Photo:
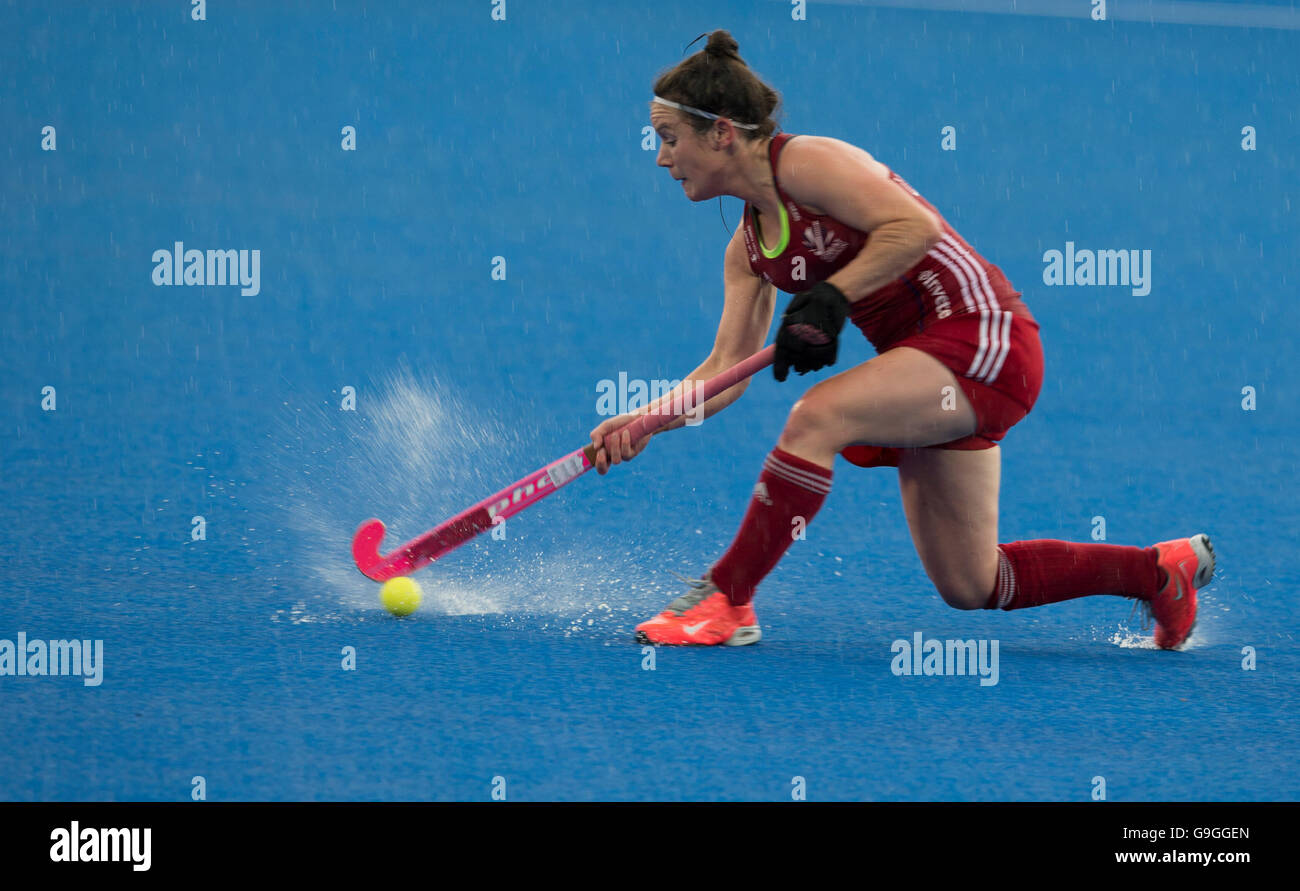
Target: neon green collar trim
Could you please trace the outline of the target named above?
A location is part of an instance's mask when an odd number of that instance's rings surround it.
[[[779,243],[775,249],[770,250],[764,246],[761,228],[758,220],[756,208],[751,207],[751,214],[758,237],[757,240],[761,251],[767,259],[773,259],[781,255],[789,244],[790,230],[788,214],[783,201],[779,205],[779,210],[781,226],[781,233]]]

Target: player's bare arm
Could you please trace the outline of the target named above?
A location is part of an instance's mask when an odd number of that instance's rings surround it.
[[[944,234],[938,219],[889,178],[885,167],[863,150],[834,138],[803,136],[790,142],[781,155],[781,181],[791,198],[871,235],[859,255],[825,281],[837,287],[851,304],[884,286],[919,262]]]
[[[728,244],[724,257],[724,306],[712,349],[708,357],[684,378],[682,384],[643,411],[608,419],[589,432],[593,443],[597,447],[596,468],[599,474],[605,474],[610,466],[635,457],[643,451],[650,437],[632,443],[629,433],[620,435],[617,450],[609,451],[603,446],[610,434],[626,425],[634,414],[660,410],[663,403],[672,404],[674,400],[681,401],[681,390],[693,382],[708,379],[735,365],[762,348],[774,314],[776,297],[775,288],[751,271],[746,260],[742,226],[738,226]],[[717,413],[738,400],[750,383],[748,378],[709,400],[689,417],[693,423]],[[676,429],[685,425],[688,418],[683,414],[657,432]]]

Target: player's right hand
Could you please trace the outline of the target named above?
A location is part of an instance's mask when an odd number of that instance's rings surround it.
[[[776,381],[785,381],[791,366],[801,375],[834,364],[837,356],[838,338],[851,308],[844,294],[829,282],[821,282],[793,296],[784,315],[776,337],[773,370]]]
[[[640,413],[628,413],[604,421],[590,432],[592,443],[597,448],[595,466],[599,474],[604,475],[611,465],[630,460],[642,452],[652,437],[652,434],[648,434],[633,444],[629,431],[620,432],[620,429],[639,417]]]

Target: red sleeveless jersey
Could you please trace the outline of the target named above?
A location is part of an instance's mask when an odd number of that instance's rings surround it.
[[[910,197],[940,218],[944,238],[899,278],[856,301],[850,306],[851,318],[879,352],[949,316],[981,313],[979,354],[975,364],[989,370],[1000,366],[1011,339],[1007,336],[1012,314],[1032,320],[1032,315],[1001,270],[975,252],[920,194],[890,169],[889,178]],[[747,201],[744,210],[743,231],[751,270],[783,291],[797,293],[825,280],[856,257],[869,235],[826,215],[813,214],[790,198],[780,186],[776,162],[782,147],[796,134],[779,133],[770,140],[769,157],[776,189],[788,218],[780,233],[765,232],[765,241],[781,237],[774,250],[766,250],[759,241],[753,209]]]

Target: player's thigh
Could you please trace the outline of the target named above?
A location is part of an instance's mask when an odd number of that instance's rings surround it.
[[[902,501],[915,548],[931,581],[947,603],[957,608],[974,609],[982,607],[993,589],[997,574],[998,500],[1000,480],[1000,447],[980,450],[907,449],[900,455],[899,480]]]
[[[832,449],[855,443],[888,446],[918,446],[947,442],[971,434],[978,424],[973,407],[957,383],[953,372],[930,354],[908,347],[899,347],[814,385],[793,407],[785,431],[787,439],[814,438]]]

